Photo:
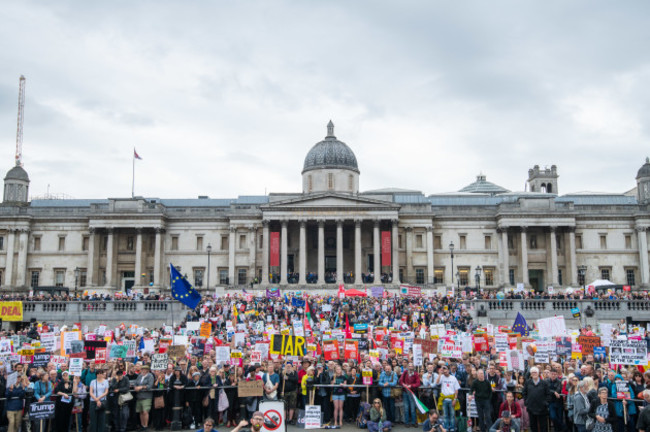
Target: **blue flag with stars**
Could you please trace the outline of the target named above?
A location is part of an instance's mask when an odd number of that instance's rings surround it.
[[[201,296],[192,286],[186,278],[182,276],[174,266],[170,262],[170,267],[171,289],[173,298],[179,301],[190,308],[195,309],[201,300]]]
[[[512,327],[512,331],[515,332],[520,333],[522,337],[523,336],[529,336],[529,328],[525,319],[519,311],[518,314]]]

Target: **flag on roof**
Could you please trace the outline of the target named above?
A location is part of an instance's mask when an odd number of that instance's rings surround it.
[[[195,309],[201,301],[201,295],[195,290],[187,279],[179,273],[177,269],[170,263],[170,269],[171,289],[173,298],[179,301],[190,308]]]

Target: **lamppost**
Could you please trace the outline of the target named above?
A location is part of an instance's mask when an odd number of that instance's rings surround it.
[[[451,265],[452,285],[453,288],[454,284],[454,263],[453,265],[454,257],[454,253],[453,255],[454,249],[454,245],[453,241],[449,243],[449,248],[451,260]]]
[[[586,285],[586,274],[587,266],[585,265],[579,265],[578,268],[579,274],[582,278],[583,291],[583,295],[586,295],[586,289],[585,291]]]
[[[77,298],[78,292],[78,282],[80,274],[80,269],[81,268],[77,267],[74,269],[75,283],[75,298]]]
[[[477,293],[480,292],[480,275],[482,270],[481,266],[477,266],[475,270],[475,278]]]
[[[212,249],[211,244],[208,244],[207,249],[206,247],[207,253],[207,258],[208,256],[207,265],[207,281],[206,288],[209,289],[210,275],[210,257]]]

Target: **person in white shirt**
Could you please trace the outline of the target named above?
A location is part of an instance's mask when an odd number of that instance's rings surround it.
[[[442,374],[437,378],[437,384],[440,385],[440,396],[438,400],[438,409],[443,411],[443,419],[445,430],[452,432],[456,431],[455,416],[455,410],[460,409],[460,405],[458,399],[458,392],[460,388],[460,385],[458,381],[454,376],[450,375],[449,367],[445,365],[441,369]]]

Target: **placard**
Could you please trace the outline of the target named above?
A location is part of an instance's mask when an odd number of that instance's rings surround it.
[[[581,335],[577,339],[578,344],[580,344],[582,351],[583,356],[590,355],[594,354],[594,347],[601,345],[601,340],[599,336],[590,336]]]
[[[41,353],[37,354],[34,354],[33,358],[32,359],[32,363],[34,367],[43,367],[45,368],[49,362],[51,357],[51,354],[47,353]]]
[[[304,428],[307,429],[319,429],[321,426],[321,405],[305,405]]]
[[[362,370],[362,381],[363,385],[372,385],[373,383],[373,371],[369,369],[366,369]]]
[[[263,396],[264,384],[262,380],[254,380],[252,381],[239,381],[237,386],[238,392],[238,397],[252,397]]]
[[[422,345],[420,344],[414,344],[412,349],[414,366],[418,367],[423,365],[423,356]]]
[[[551,338],[559,336],[565,336],[566,332],[566,327],[565,323],[564,316],[554,316],[556,317],[545,318],[537,320],[537,325],[540,338]]]
[[[296,356],[303,357],[305,354],[305,338],[300,336],[280,335],[271,335],[270,354],[277,354],[285,356]]]
[[[211,334],[212,330],[212,324],[209,322],[204,322],[200,324],[200,337],[209,338]]]
[[[225,346],[216,346],[215,349],[216,358],[215,361],[218,367],[225,364],[229,364],[230,358],[230,348]]]
[[[55,415],[55,402],[48,401],[46,402],[32,402],[29,407],[29,421],[35,421],[53,419]]]
[[[168,347],[167,353],[170,359],[172,359],[176,360],[180,358],[185,357],[186,353],[186,346],[184,345],[173,345]]]
[[[69,372],[72,376],[76,376],[81,377],[82,372],[83,368],[83,359],[81,358],[71,358],[69,362]]]
[[[648,361],[647,358],[647,346],[645,341],[623,340],[611,340],[610,345],[610,363],[616,364],[633,365],[641,365],[646,366]]]
[[[3,321],[19,322],[23,321],[23,301],[0,301],[0,319]]]

